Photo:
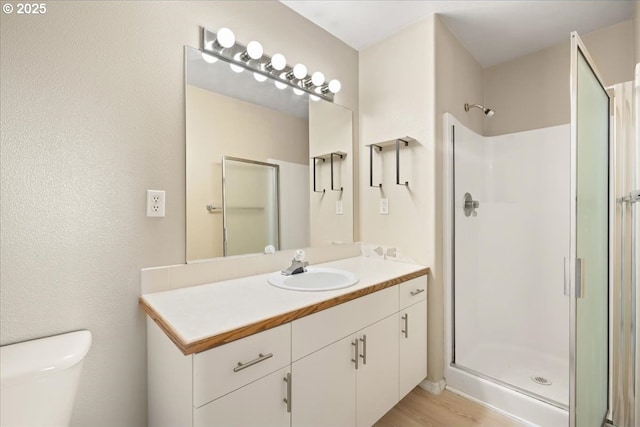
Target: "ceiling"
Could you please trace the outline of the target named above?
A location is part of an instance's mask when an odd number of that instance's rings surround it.
[[[461,1],[379,0],[279,0],[284,4],[357,50],[362,50],[419,21],[436,12],[465,47],[484,68],[531,53],[569,39],[569,32],[574,31],[584,34],[632,18],[635,1],[627,0],[564,0],[500,0],[496,1],[474,0]]]

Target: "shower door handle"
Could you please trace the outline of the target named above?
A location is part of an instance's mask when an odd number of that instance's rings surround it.
[[[568,297],[570,296],[570,266],[569,259],[568,257],[564,257],[564,295]]]
[[[576,293],[575,298],[584,298],[584,260],[580,258],[576,258],[576,269],[575,273],[576,281]]]
[[[584,260],[580,258],[576,258],[575,269],[575,279],[576,283],[575,292],[575,298],[584,298]],[[571,296],[570,281],[570,267],[569,258],[565,257],[564,260],[564,296]]]

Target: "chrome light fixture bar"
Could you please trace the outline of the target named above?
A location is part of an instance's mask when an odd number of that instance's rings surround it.
[[[292,67],[287,64],[284,55],[277,53],[270,57],[265,54],[260,43],[256,41],[251,41],[245,46],[236,41],[235,36],[229,28],[222,28],[216,33],[203,28],[202,45],[203,56],[209,56],[209,62],[215,58],[221,59],[229,63],[232,69],[237,72],[241,72],[245,69],[254,73],[254,77],[261,82],[269,78],[275,81],[276,86],[280,89],[291,87],[297,95],[306,93],[316,100],[320,98],[333,102],[335,93],[339,92],[341,88],[341,83],[334,79],[325,84],[325,77],[323,73],[318,71],[308,76],[306,65],[298,64]]]

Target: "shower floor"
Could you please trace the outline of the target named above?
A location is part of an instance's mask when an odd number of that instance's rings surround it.
[[[477,348],[466,356],[456,357],[456,365],[466,368],[526,391],[532,394],[541,396],[560,405],[568,406],[569,394],[569,362],[543,353],[530,350],[505,346],[484,346]],[[551,385],[544,385],[533,382],[532,377],[550,381]]]

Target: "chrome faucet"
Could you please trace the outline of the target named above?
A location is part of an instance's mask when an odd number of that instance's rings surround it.
[[[310,264],[306,261],[303,261],[305,256],[304,250],[297,250],[295,255],[290,266],[281,272],[282,275],[291,275],[298,274],[306,272],[306,267]]]

